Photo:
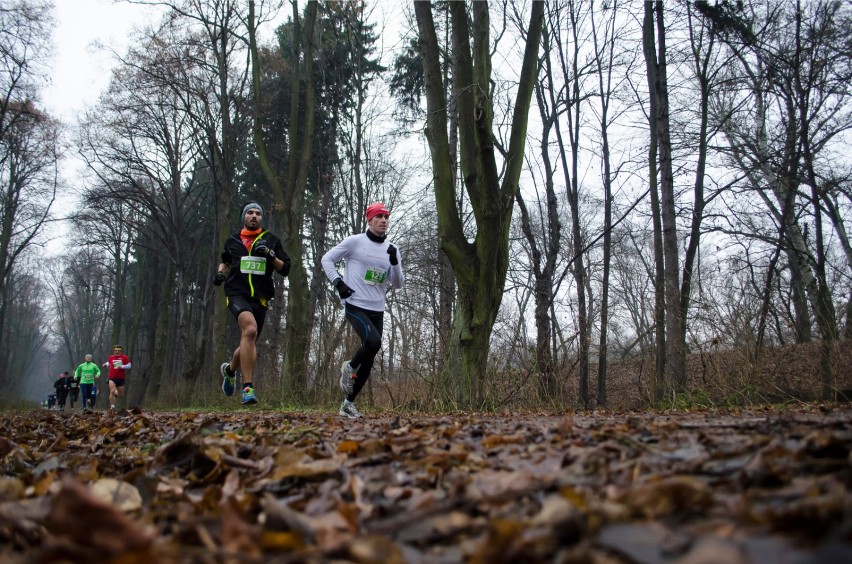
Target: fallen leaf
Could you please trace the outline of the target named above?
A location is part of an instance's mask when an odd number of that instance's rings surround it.
[[[678,513],[696,513],[704,511],[713,504],[713,492],[704,482],[688,476],[676,476],[653,483],[639,485],[629,491],[621,501],[638,513],[651,518],[663,517]]]
[[[62,488],[54,498],[46,523],[48,530],[58,537],[70,540],[73,544],[94,549],[106,559],[124,555],[134,555],[144,560],[155,561],[154,538],[153,532],[137,523],[112,504],[102,500],[90,489],[71,479],[64,479],[62,483]]]
[[[95,497],[111,504],[124,512],[139,510],[142,506],[142,498],[136,487],[123,481],[110,478],[103,478],[96,481],[90,485],[90,489]]]

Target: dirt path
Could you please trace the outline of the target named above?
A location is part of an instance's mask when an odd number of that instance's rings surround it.
[[[852,409],[812,406],[796,409],[539,416],[526,414],[372,417],[356,421],[330,416],[267,412],[213,413],[126,412],[86,415],[48,411],[0,414],[0,559],[4,562],[105,561],[138,562],[484,562],[806,563],[852,561]]]

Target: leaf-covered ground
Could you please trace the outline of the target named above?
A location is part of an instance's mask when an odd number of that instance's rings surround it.
[[[376,416],[354,421],[332,416],[264,412],[214,413],[131,412],[83,414],[51,411],[0,414],[0,561],[5,562],[438,562],[645,562],[649,563],[852,562],[852,408],[814,406],[794,409],[541,416],[525,414],[422,416]]]

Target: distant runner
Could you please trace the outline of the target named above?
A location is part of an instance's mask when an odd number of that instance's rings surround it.
[[[75,377],[79,380],[82,398],[83,409],[83,413],[90,413],[95,400],[94,387],[95,379],[99,377],[101,372],[97,364],[93,363],[91,354],[86,354],[84,363],[80,364],[75,371]]]
[[[68,393],[68,383],[67,372],[63,373],[60,373],[54,384],[54,388],[56,391],[57,404],[60,411],[64,411],[66,400]]]
[[[114,345],[112,354],[103,366],[108,367],[109,398],[110,410],[115,410],[118,398],[123,397],[127,370],[131,369],[131,362],[128,356],[123,353],[123,349],[121,345]]]
[[[70,408],[73,409],[74,408],[74,404],[78,399],[80,389],[79,388],[79,380],[77,376],[73,375],[69,376],[69,374],[66,370],[65,374],[68,380],[69,394],[69,400]]]

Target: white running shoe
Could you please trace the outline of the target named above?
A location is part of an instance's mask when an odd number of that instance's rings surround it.
[[[339,411],[339,415],[350,418],[354,419],[363,417],[362,416],[355,406],[354,402],[350,402],[349,400],[344,400],[341,406]]]
[[[357,377],[357,373],[350,365],[348,361],[346,361],[341,365],[339,384],[341,389],[346,396],[351,395],[354,389],[354,384]]]

